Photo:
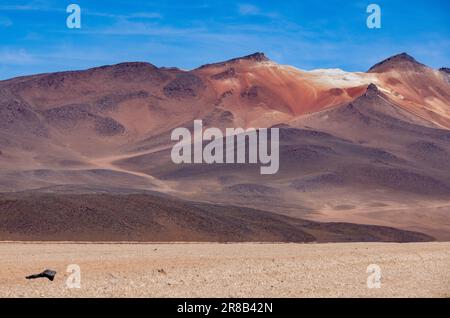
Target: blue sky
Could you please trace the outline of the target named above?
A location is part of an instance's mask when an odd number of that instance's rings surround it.
[[[215,62],[260,51],[276,62],[293,65],[302,69],[325,68],[335,67],[350,71],[365,71],[373,64],[388,56],[406,51],[420,61],[435,68],[450,65],[450,0],[373,0],[369,1],[333,0],[322,1],[312,0],[255,1],[211,0],[157,0],[68,0],[0,0],[0,79],[35,73],[79,69],[128,61],[146,61],[159,66],[176,66],[187,70],[206,63]],[[382,12],[382,29],[368,29],[366,25],[366,6],[371,3],[380,5]],[[80,5],[82,12],[82,29],[68,29],[66,25],[66,6],[72,3]]]

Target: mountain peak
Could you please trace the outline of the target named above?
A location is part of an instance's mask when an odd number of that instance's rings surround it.
[[[402,53],[395,55],[387,59],[396,60],[406,60],[412,62],[418,63],[413,57],[405,52],[402,52]]]
[[[367,88],[366,93],[376,93],[378,92],[378,88],[375,84],[371,83],[370,83]]]
[[[265,55],[263,52],[255,52],[255,53],[245,56],[236,59],[247,60],[252,60],[260,62],[266,61],[270,61],[269,60]]]
[[[375,73],[380,73],[394,69],[409,69],[413,68],[422,67],[426,65],[419,63],[415,58],[404,52],[399,54],[392,56],[376,64],[370,68],[368,72]]]
[[[440,71],[445,73],[450,74],[450,68],[446,67],[443,67],[439,69]]]
[[[156,66],[150,63],[146,62],[123,62],[118,64],[99,66],[101,67],[93,68],[94,69],[106,69],[125,70],[129,70],[129,71],[141,69],[152,69],[154,70],[159,69]]]
[[[232,64],[241,61],[246,61],[263,62],[270,61],[263,52],[255,52],[255,53],[248,55],[231,59],[227,60],[223,62],[214,63],[210,64],[206,64],[199,67],[199,69],[213,66],[218,67],[223,66],[228,64]]]
[[[366,90],[364,94],[363,94],[359,97],[355,99],[355,101],[360,100],[365,100],[369,98],[370,99],[379,95],[380,92],[378,88],[374,83],[370,83],[366,88]]]
[[[231,59],[224,62],[222,63],[233,63],[238,61],[247,60],[251,61],[262,62],[269,61],[269,59],[267,58],[263,52],[256,52],[249,55],[244,56]]]

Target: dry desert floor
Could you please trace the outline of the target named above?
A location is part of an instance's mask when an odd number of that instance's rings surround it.
[[[0,246],[0,297],[7,297],[361,297],[450,297],[450,243],[422,243],[400,244],[378,243],[303,244],[257,244],[253,243],[231,244],[200,243],[196,244],[70,243],[34,243],[2,242]],[[368,275],[367,268],[370,264],[377,264],[381,271],[381,288],[367,288]],[[80,288],[68,288],[65,283],[71,273],[66,272],[69,264],[78,264],[81,270]],[[26,280],[25,276],[40,272],[47,268],[56,270],[57,274],[53,282],[46,279]]]

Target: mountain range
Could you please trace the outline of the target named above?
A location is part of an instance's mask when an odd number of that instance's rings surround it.
[[[348,72],[338,69],[321,69],[306,71],[273,62],[261,52],[250,55],[189,70],[160,67],[140,62],[129,62],[84,70],[32,75],[0,81],[0,240],[17,240],[244,241],[322,242],[363,241],[421,241],[450,239],[450,73],[448,68],[432,69],[405,53],[393,56],[373,66],[366,72]],[[171,162],[171,131],[178,127],[192,128],[195,119],[202,119],[205,127],[280,128],[280,169],[276,175],[261,175],[257,166],[248,164],[178,165]]]

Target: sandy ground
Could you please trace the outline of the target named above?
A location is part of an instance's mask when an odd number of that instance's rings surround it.
[[[450,297],[450,243],[422,243],[400,244],[371,243],[315,244],[123,244],[25,243],[6,243],[0,243],[0,297],[223,297]],[[78,264],[81,269],[81,285],[79,289],[69,289],[65,283],[70,274],[65,271],[70,264]],[[381,268],[381,288],[367,288],[367,266],[375,263]],[[47,268],[58,271],[53,283],[46,279],[26,280],[25,276],[42,271]]]

